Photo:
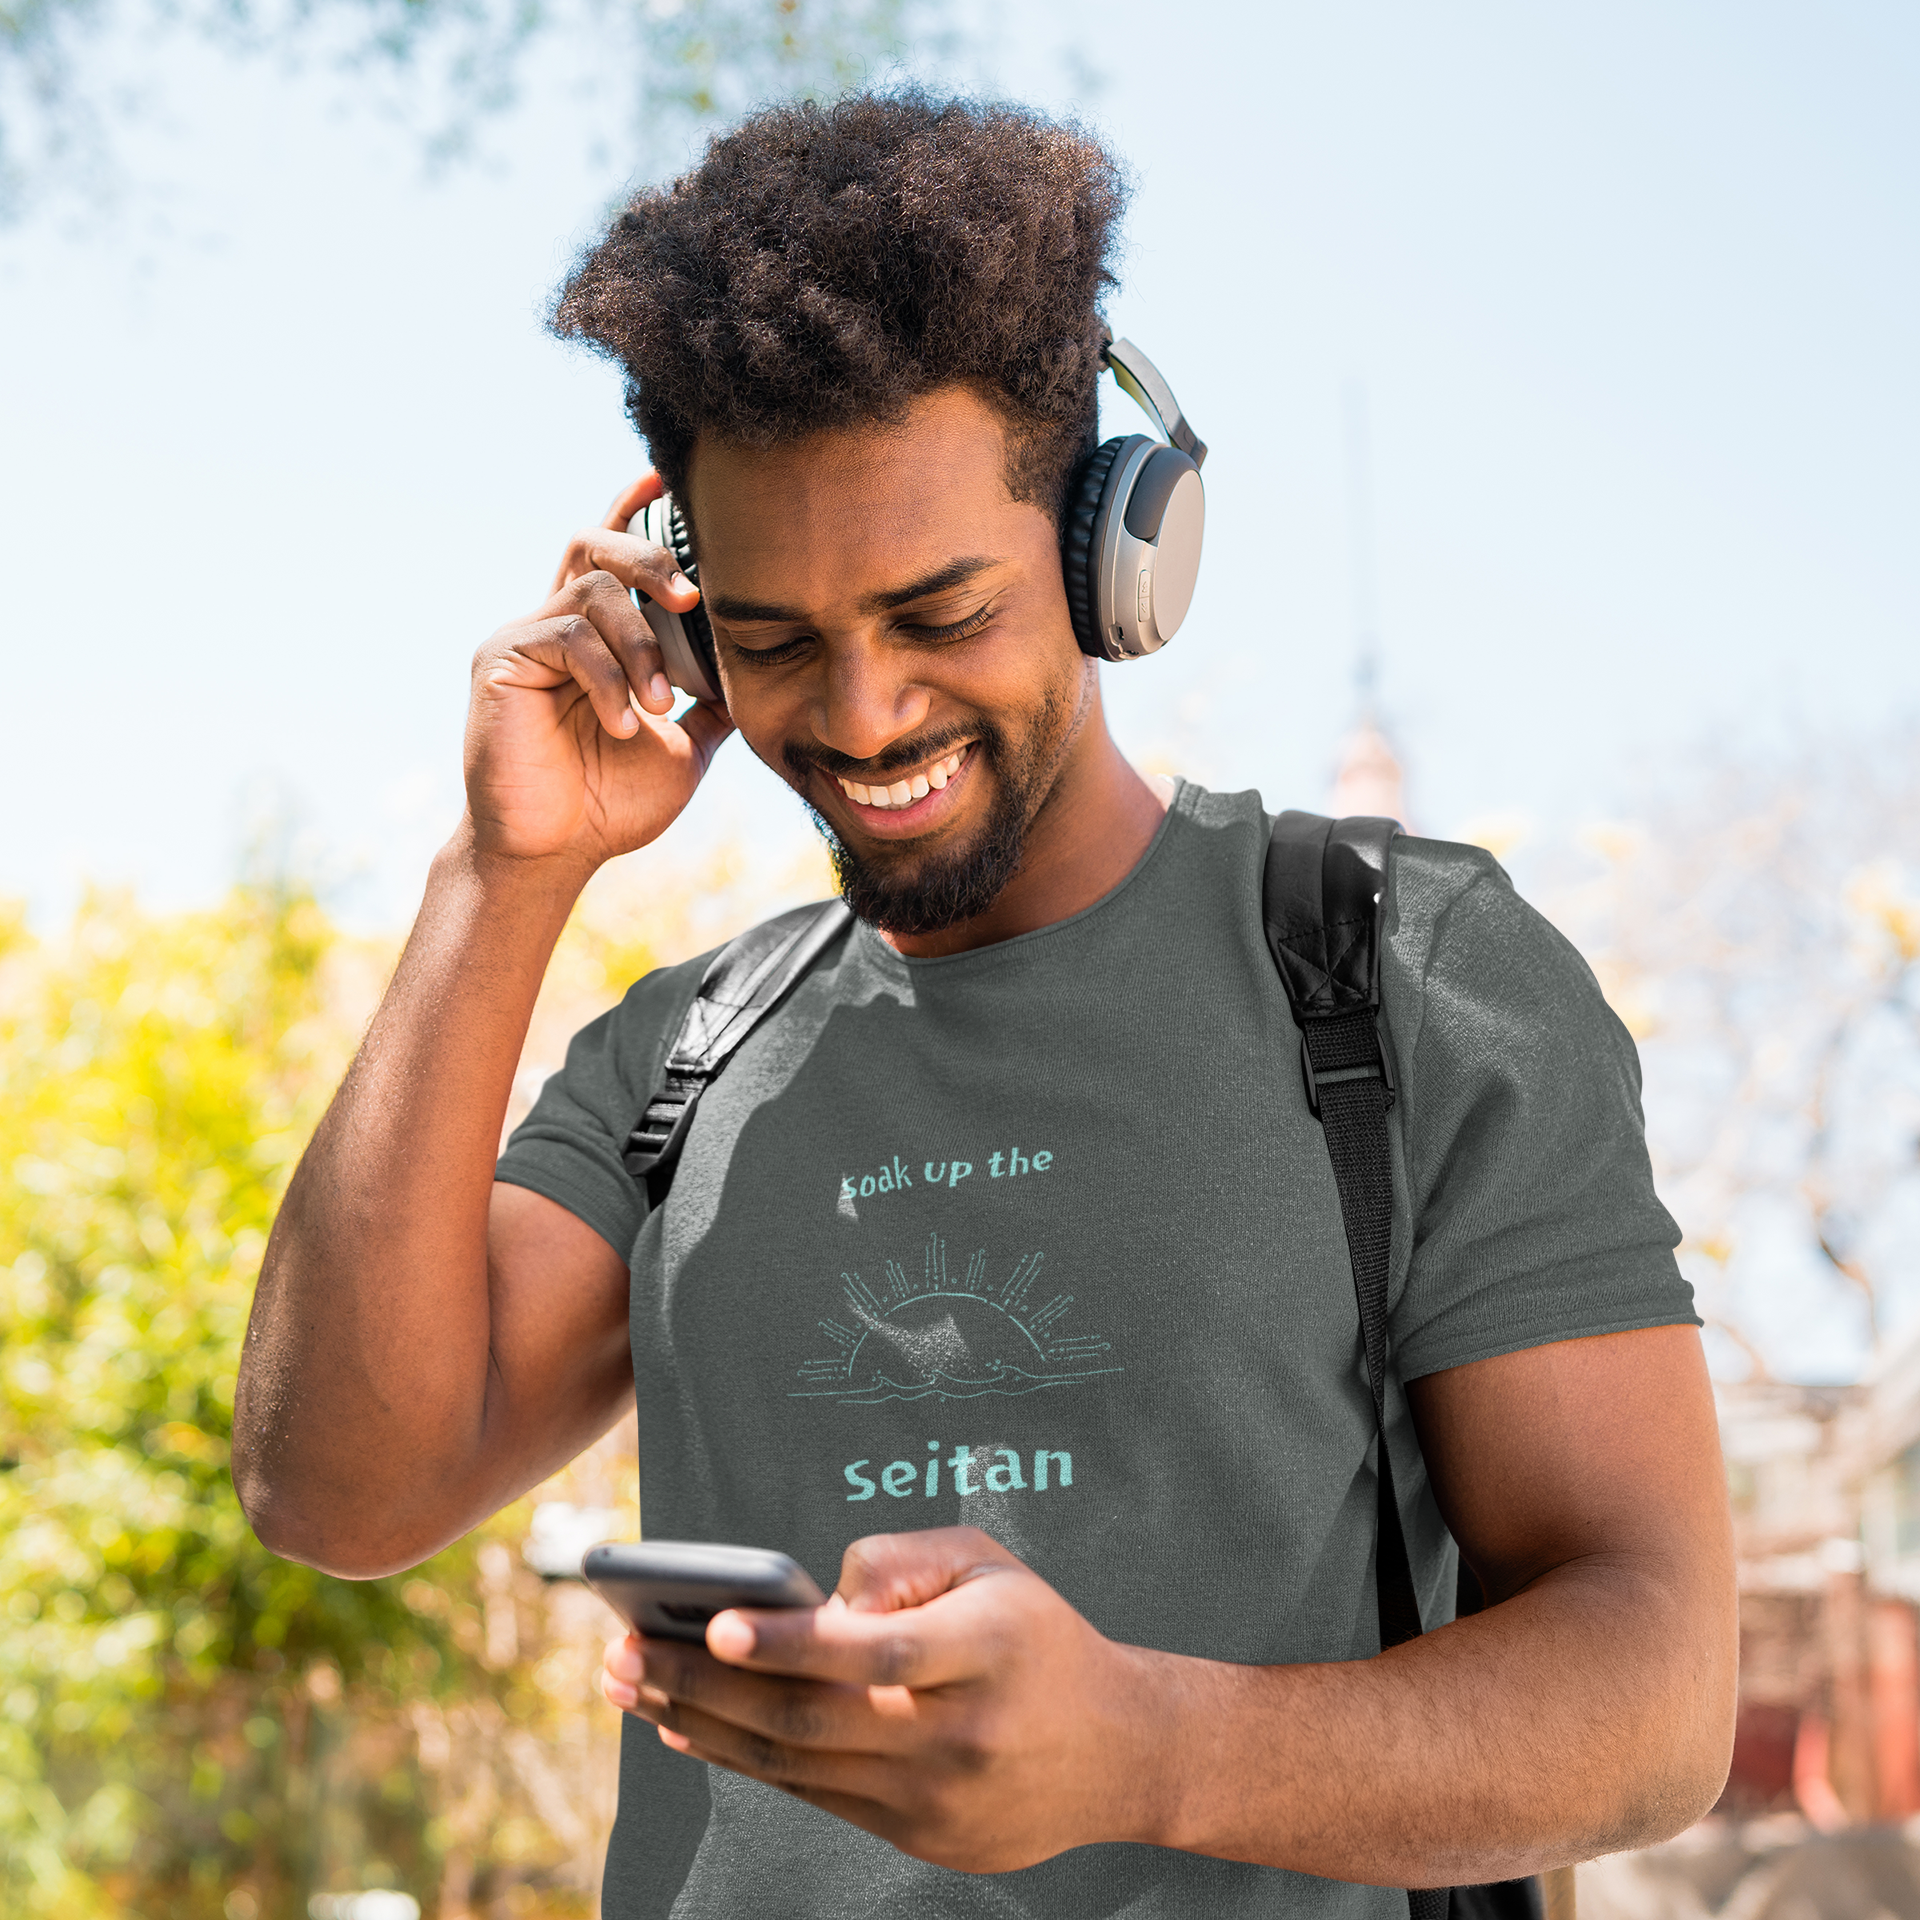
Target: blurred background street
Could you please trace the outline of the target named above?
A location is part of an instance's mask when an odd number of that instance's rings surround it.
[[[642,1500],[629,1431],[408,1577],[350,1586],[274,1560],[246,1532],[225,1471],[234,1366],[271,1211],[393,963],[433,852],[456,824],[467,663],[476,644],[541,596],[559,549],[643,464],[611,372],[544,335],[545,300],[624,185],[682,167],[719,116],[766,95],[911,75],[1083,115],[1130,165],[1136,191],[1112,322],[1155,356],[1212,447],[1206,568],[1178,642],[1105,678],[1115,732],[1140,764],[1290,805],[1395,811],[1417,831],[1487,844],[1585,953],[1643,1052],[1649,1137],[1708,1330],[1741,1545],[1744,1700],[1732,1779],[1716,1815],[1669,1847],[1580,1869],[1581,1912],[1601,1920],[1920,1920],[1920,366],[1920,17],[1885,0],[1835,12],[1712,0],[1573,15],[1503,4],[1255,7],[934,0],[314,0],[306,6],[51,0],[0,16],[0,810],[0,1685],[0,1912],[68,1920],[392,1920],[592,1914],[618,1733],[592,1682],[611,1616],[557,1569],[578,1539],[633,1531]],[[736,740],[671,835],[596,879],[556,955],[516,1090],[516,1119],[577,1028],[641,974],[828,886],[812,826]]]

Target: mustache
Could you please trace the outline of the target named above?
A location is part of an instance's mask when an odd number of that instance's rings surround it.
[[[996,729],[981,723],[971,727],[953,726],[896,745],[869,759],[857,760],[829,748],[790,741],[782,749],[784,763],[798,781],[815,767],[831,776],[871,784],[889,774],[918,766],[964,743],[978,742],[990,759],[999,743]]]

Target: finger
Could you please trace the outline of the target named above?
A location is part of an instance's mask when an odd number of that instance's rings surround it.
[[[890,1638],[915,1633],[917,1612],[991,1570],[1027,1571],[1014,1555],[978,1528],[958,1527],[868,1536],[852,1544],[844,1555],[840,1581],[830,1604],[813,1615],[728,1611],[709,1624],[708,1645],[719,1658],[758,1669],[851,1678],[824,1648],[869,1645],[877,1654],[887,1648]],[[838,1616],[856,1616],[879,1623],[863,1629]],[[829,1661],[824,1667],[810,1664],[822,1656]],[[904,1644],[893,1649],[904,1656]]]
[[[889,1756],[792,1747],[701,1713],[698,1709],[675,1707],[668,1721],[656,1721],[663,1743],[695,1757],[793,1792],[823,1792],[866,1801],[880,1801],[901,1790],[903,1769]]]
[[[654,1640],[646,1642],[644,1685],[635,1684],[642,1714],[660,1724],[679,1725],[670,1713],[696,1711],[744,1731],[791,1747],[898,1754],[912,1746],[931,1709],[905,1689],[855,1686],[750,1672],[718,1662],[701,1648]],[[643,1696],[655,1696],[652,1711]]]
[[[1036,1577],[1018,1566],[983,1568],[978,1576],[922,1605],[878,1614],[831,1603],[810,1613],[731,1610],[709,1622],[708,1646],[719,1660],[758,1672],[771,1672],[869,1687],[901,1687],[920,1690],[956,1684],[976,1678],[990,1667],[1008,1630],[1007,1609],[1021,1605],[1016,1583],[1036,1582]]]
[[[787,1794],[873,1834],[905,1852],[914,1853],[915,1825],[905,1808],[841,1790],[806,1783],[796,1778],[753,1773],[665,1728],[659,1729],[661,1743],[689,1758],[757,1778]]]
[[[614,497],[601,524],[605,530],[623,531],[635,513],[663,495],[665,488],[656,471],[649,469]],[[570,567],[571,543],[563,555],[549,588],[549,597],[559,592],[573,576]]]
[[[609,572],[627,588],[636,588],[663,605],[683,614],[699,602],[699,593],[670,550],[622,530],[598,528],[579,532],[568,545],[556,578],[556,594],[591,572]]]
[[[553,673],[571,678],[580,687],[605,731],[619,739],[631,738],[641,725],[631,703],[631,690],[626,674],[592,621],[577,613],[536,622],[514,634],[512,653]]]
[[[657,636],[620,581],[606,571],[594,571],[576,580],[559,596],[592,621],[623,668],[630,687],[646,710],[663,715],[671,709],[674,697]]]
[[[975,1527],[951,1527],[866,1536],[854,1542],[845,1552],[837,1593],[855,1611],[883,1612],[919,1606],[960,1585],[990,1567],[1022,1568],[1024,1564],[998,1541]]]
[[[632,517],[646,506],[663,496],[667,490],[657,471],[650,468],[619,493],[611,503],[602,524],[606,529],[624,531]]]
[[[644,1663],[640,1636],[632,1631],[608,1641],[604,1654],[601,1684],[603,1695],[611,1702],[624,1710],[630,1710],[637,1704]]]

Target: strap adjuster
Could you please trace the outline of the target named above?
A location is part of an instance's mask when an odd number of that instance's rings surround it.
[[[1310,1110],[1316,1119],[1321,1119],[1320,1087],[1361,1080],[1378,1080],[1384,1084],[1388,1108],[1393,1104],[1397,1091],[1384,1045],[1380,1046],[1376,1058],[1370,1062],[1321,1070],[1316,1076],[1306,1029],[1302,1027],[1300,1053],[1305,1090]]]
[[[670,1079],[669,1088],[652,1101],[629,1138],[622,1158],[630,1174],[647,1188],[650,1204],[657,1205],[684,1145],[705,1084],[705,1076]]]

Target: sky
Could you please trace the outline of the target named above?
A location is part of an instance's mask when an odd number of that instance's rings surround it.
[[[1207,553],[1189,624],[1160,656],[1103,672],[1115,733],[1142,760],[1282,804],[1320,805],[1355,700],[1351,410],[1364,407],[1383,712],[1408,764],[1414,824],[1454,834],[1497,816],[1555,825],[1634,812],[1647,781],[1708,751],[1765,752],[1811,732],[1843,743],[1920,716],[1920,115],[1920,14],[1899,5],[1629,4],[1582,10],[1498,4],[1186,6],[1043,0],[971,19],[991,78],[1008,94],[1085,115],[1126,161],[1136,186],[1112,322],[1153,354],[1209,445]],[[492,630],[539,600],[561,544],[645,464],[608,369],[543,333],[545,301],[626,176],[594,154],[559,65],[533,71],[523,106],[489,129],[484,162],[430,177],[406,128],[349,107],[338,79],[166,48],[147,67],[156,109],[120,137],[137,185],[115,212],[58,206],[0,236],[0,809],[0,887],[54,927],[88,881],[132,885],[156,907],[212,899],[271,827],[353,925],[404,927],[432,852],[456,822],[467,661]],[[690,850],[726,835],[779,862],[811,832],[795,804],[734,740],[674,835]],[[1115,394],[1109,431],[1133,431],[1139,416]]]

